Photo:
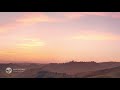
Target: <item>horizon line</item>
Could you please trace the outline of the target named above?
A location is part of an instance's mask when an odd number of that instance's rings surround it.
[[[93,63],[91,62],[98,63],[104,63],[113,62],[120,63],[120,61],[102,61],[104,62],[100,61],[102,62],[90,61],[78,61],[70,60],[72,61],[64,62],[57,62],[59,63],[55,62],[50,62],[46,63],[34,62],[0,62],[0,64],[58,64],[69,63],[73,62],[74,63],[91,63],[89,62]]]

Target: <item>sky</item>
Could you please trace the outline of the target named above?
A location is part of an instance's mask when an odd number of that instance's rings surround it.
[[[0,12],[0,62],[8,63],[13,62],[23,62],[44,63],[54,63],[67,62],[72,60],[77,61],[94,61],[98,62],[115,61],[119,62],[120,60],[120,12]]]

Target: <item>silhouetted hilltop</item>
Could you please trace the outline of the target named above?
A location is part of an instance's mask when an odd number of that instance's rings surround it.
[[[56,64],[58,63],[53,63],[43,66],[45,67],[41,69],[44,71],[56,72],[61,73],[74,74],[78,73],[83,72],[93,71],[100,70],[108,68],[117,67],[115,66],[120,66],[120,63],[118,62],[109,62],[101,63],[97,63],[93,61],[89,62],[79,62],[71,61],[66,63],[62,63]]]

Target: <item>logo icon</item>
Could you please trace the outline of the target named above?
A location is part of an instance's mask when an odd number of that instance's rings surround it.
[[[7,74],[11,74],[12,72],[12,68],[8,67],[7,69],[6,67],[6,72]]]

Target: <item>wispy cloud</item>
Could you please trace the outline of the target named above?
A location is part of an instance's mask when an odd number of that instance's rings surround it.
[[[5,32],[9,30],[13,30],[22,26],[22,27],[32,25],[38,23],[55,23],[63,21],[61,19],[52,17],[44,13],[34,13],[28,12],[30,13],[24,13],[20,16],[18,18],[17,16],[15,20],[14,18],[14,20],[3,25],[0,25],[0,32]]]
[[[68,13],[64,13],[63,16],[69,19],[76,19],[80,18],[84,16],[95,16],[106,17],[115,18],[119,18],[120,20],[120,13],[118,12],[113,12],[115,13],[109,12],[66,12]]]
[[[120,40],[120,36],[119,35],[115,35],[110,33],[104,33],[90,32],[82,32],[84,33],[77,34],[70,37],[65,40]]]
[[[19,43],[17,43],[16,47],[23,48],[29,48],[38,47],[45,46],[45,42],[42,41],[37,39],[29,38],[21,38],[23,39],[19,40]]]
[[[47,15],[44,13],[28,13],[26,14],[20,18],[15,20],[17,21],[15,22],[26,24],[40,23],[44,22],[49,23],[53,23],[58,22],[61,20],[58,18],[51,17]]]
[[[6,50],[2,50],[1,52],[0,50],[0,55],[7,54],[15,54],[17,53],[12,51]]]
[[[76,20],[85,16],[94,16],[107,17],[111,18],[120,19],[120,13],[118,12],[113,12],[115,13],[109,12],[63,12],[55,14],[55,17],[53,13],[53,16],[48,14],[49,13],[40,12],[36,13],[30,12],[26,12],[28,13],[24,13],[20,15],[19,16],[14,18],[11,22],[7,22],[6,24],[2,25],[0,25],[0,33],[16,29],[20,27],[23,27],[31,25],[38,23],[54,23],[65,22],[71,20]]]
[[[108,14],[109,13],[101,12],[83,12],[84,15],[88,15],[101,16],[107,16]]]
[[[85,15],[79,12],[68,12],[66,13],[61,14],[67,19],[77,19]]]
[[[116,12],[115,14],[111,14],[112,19],[113,18],[120,19],[120,13]]]
[[[85,16],[89,15],[90,16],[107,16],[109,14],[102,12],[66,12],[68,13],[63,13],[63,16],[67,18],[68,19],[77,19],[82,17]]]

